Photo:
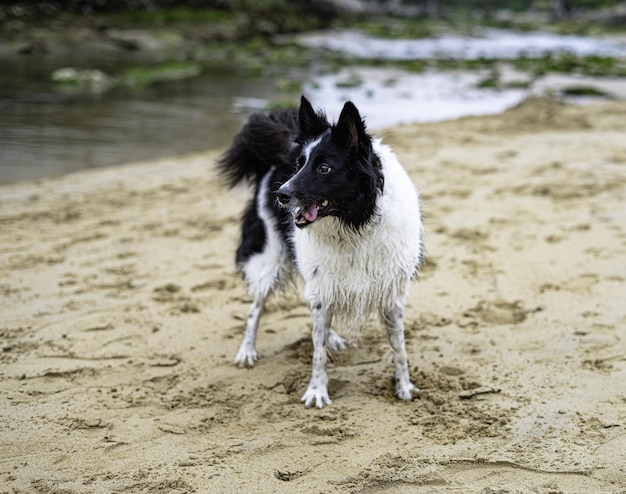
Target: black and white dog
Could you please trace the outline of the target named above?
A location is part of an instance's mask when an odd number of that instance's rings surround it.
[[[408,175],[390,148],[368,134],[357,108],[350,102],[345,103],[336,125],[330,124],[322,112],[316,112],[304,96],[299,109],[282,109],[252,115],[218,163],[219,171],[230,187],[246,180],[255,184],[255,195],[243,215],[241,241],[236,254],[236,262],[254,299],[248,315],[244,338],[234,361],[239,365],[253,365],[257,358],[255,344],[260,316],[267,298],[276,288],[283,286],[296,271],[304,280],[304,294],[312,312],[313,324],[313,361],[310,382],[302,400],[307,407],[331,405],[327,387],[327,352],[345,348],[345,341],[331,329],[331,319],[353,330],[374,310],[379,313],[386,328],[395,366],[396,394],[400,399],[410,400],[418,389],[410,382],[404,336],[403,311],[411,279],[420,265],[423,255],[423,231],[418,194]]]

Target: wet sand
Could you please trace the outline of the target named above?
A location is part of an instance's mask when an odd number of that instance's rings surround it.
[[[81,493],[104,492],[335,492],[626,493],[626,102],[574,108],[551,100],[532,99],[503,114],[434,124],[403,126],[383,132],[422,193],[426,229],[427,261],[412,290],[407,311],[407,344],[413,381],[423,390],[420,398],[408,403],[394,399],[390,354],[383,329],[373,319],[329,367],[332,405],[322,410],[304,408],[299,399],[307,385],[311,354],[309,315],[296,288],[272,300],[261,323],[258,347],[261,357],[254,369],[237,369],[232,362],[241,338],[249,300],[233,263],[240,214],[250,192],[220,188],[212,170],[215,154],[194,155],[0,187],[0,492]]]

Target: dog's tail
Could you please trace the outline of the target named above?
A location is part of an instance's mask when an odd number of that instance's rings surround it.
[[[267,113],[256,113],[250,116],[249,120],[234,138],[230,148],[221,156],[217,163],[217,168],[226,186],[232,187],[244,181],[258,183],[271,167],[293,166],[291,157],[298,128],[298,112],[292,108],[275,109]]]

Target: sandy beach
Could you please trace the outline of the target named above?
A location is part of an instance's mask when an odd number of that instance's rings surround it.
[[[297,287],[271,301],[261,324],[258,346],[261,357],[253,370],[233,366],[250,300],[233,264],[241,212],[250,195],[248,189],[224,190],[212,170],[216,152],[78,173],[59,178],[0,186],[0,493],[222,492],[359,493],[626,493],[626,101],[578,107],[535,97],[500,115],[389,129],[381,134],[394,148],[422,195],[428,258],[412,289],[407,310],[407,343],[412,379],[423,391],[414,402],[398,402],[393,395],[392,365],[384,331],[373,318],[329,367],[332,407],[306,410],[299,400],[307,385],[311,359],[310,318]]]

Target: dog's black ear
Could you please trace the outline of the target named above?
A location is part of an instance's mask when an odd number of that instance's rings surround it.
[[[322,112],[316,113],[311,104],[307,98],[301,95],[301,102],[299,112],[299,121],[301,134],[311,136],[315,136],[324,132],[329,126],[325,116]]]
[[[352,102],[348,101],[344,105],[339,117],[338,122],[334,130],[334,133],[342,143],[346,145],[350,148],[358,148],[360,143],[366,135],[365,126],[357,108]]]

